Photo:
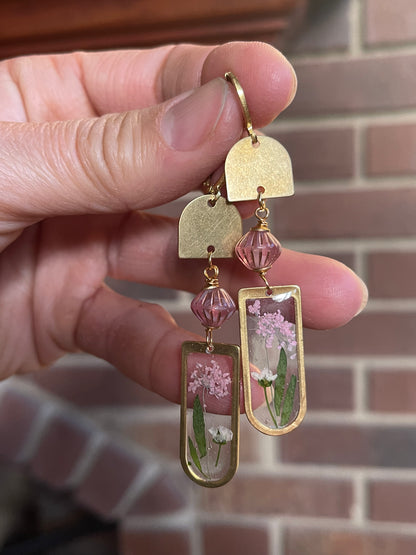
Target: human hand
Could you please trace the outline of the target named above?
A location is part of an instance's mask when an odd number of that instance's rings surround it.
[[[104,285],[105,276],[198,292],[197,263],[177,260],[177,221],[139,211],[173,200],[195,188],[219,166],[242,132],[241,111],[231,86],[220,78],[227,70],[236,73],[245,91],[256,128],[270,123],[292,100],[297,85],[292,69],[284,57],[268,45],[255,43],[232,43],[218,47],[180,46],[141,51],[41,56],[11,60],[0,63],[0,261],[0,377],[40,369],[67,352],[82,350],[106,359],[142,385],[176,402],[179,398],[180,349],[182,342],[196,337],[176,325],[168,313],[159,306],[124,298]],[[345,324],[365,303],[366,293],[360,280],[342,264],[325,258],[285,250],[269,276],[271,284],[296,283],[302,288],[304,325],[320,329]],[[255,285],[255,278],[236,261],[221,264],[221,285],[235,295],[239,287]]]

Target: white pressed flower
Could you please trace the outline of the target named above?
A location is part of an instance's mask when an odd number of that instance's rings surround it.
[[[212,437],[214,442],[220,445],[222,445],[232,440],[233,436],[233,432],[228,428],[224,426],[220,425],[219,426],[210,428],[208,430]]]
[[[277,378],[277,374],[273,374],[268,368],[265,368],[265,369],[259,372],[252,372],[251,375],[254,380],[258,381],[259,385],[263,387],[268,387],[272,385],[273,381]]]

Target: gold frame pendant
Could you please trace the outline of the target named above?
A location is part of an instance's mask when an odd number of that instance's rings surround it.
[[[239,304],[242,362],[245,408],[248,419],[255,428],[268,435],[283,435],[295,429],[302,421],[306,412],[306,395],[300,290],[298,286],[272,286],[268,288],[260,287],[239,290]]]
[[[183,469],[190,479],[202,486],[213,488],[226,484],[234,475],[238,467],[239,459],[239,426],[240,404],[239,400],[240,378],[240,351],[239,346],[213,343],[212,350],[208,351],[206,342],[188,342],[182,343],[181,414],[180,458]]]

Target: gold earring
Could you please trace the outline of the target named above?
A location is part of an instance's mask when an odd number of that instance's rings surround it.
[[[238,466],[240,393],[240,350],[238,346],[213,342],[213,334],[236,310],[234,300],[219,284],[219,269],[212,259],[233,257],[235,245],[241,234],[241,218],[235,206],[227,202],[219,193],[220,182],[211,188],[211,193],[195,199],[185,207],[179,222],[179,258],[206,258],[207,262],[204,271],[205,283],[203,289],[192,301],[190,308],[205,328],[206,342],[185,342],[182,347],[181,428],[180,448],[182,465],[185,472],[196,483],[208,487],[218,487],[228,482],[236,472]]]
[[[264,282],[263,287],[241,289],[238,296],[245,406],[247,416],[252,425],[265,434],[278,435],[288,433],[299,425],[306,413],[306,397],[300,289],[297,285],[271,286],[266,276],[268,271],[281,254],[280,242],[270,233],[268,224],[269,210],[266,205],[266,198],[281,197],[292,195],[294,191],[290,157],[284,147],[277,141],[269,137],[259,137],[254,133],[244,92],[237,78],[228,72],[225,77],[234,85],[241,103],[245,123],[249,136],[238,141],[228,153],[225,164],[225,177],[228,201],[257,200],[258,206],[255,212],[257,224],[239,240],[235,249],[236,255],[246,267],[258,273]]]

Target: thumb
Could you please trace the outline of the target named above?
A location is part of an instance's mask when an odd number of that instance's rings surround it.
[[[73,121],[31,123],[0,123],[0,226],[12,222],[24,225],[50,216],[92,213],[121,212],[149,207],[166,202],[185,193],[200,183],[221,163],[230,147],[241,136],[242,124],[240,109],[229,85],[222,79],[218,78],[201,87],[185,93],[162,104],[141,110]]]

